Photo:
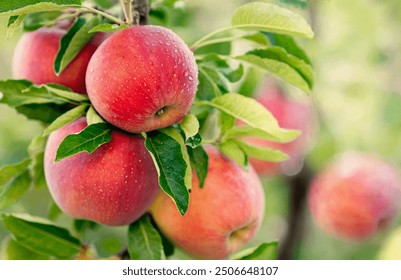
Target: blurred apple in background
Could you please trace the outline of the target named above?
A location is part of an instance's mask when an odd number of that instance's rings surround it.
[[[304,158],[311,146],[311,141],[317,125],[315,115],[311,107],[310,100],[303,98],[296,99],[289,96],[282,90],[274,80],[270,79],[266,79],[261,84],[255,95],[256,100],[261,103],[264,107],[268,109],[277,120],[280,126],[284,128],[300,130],[302,134],[293,141],[286,143],[280,143],[258,138],[246,138],[247,142],[256,146],[268,147],[280,150],[289,155],[289,159],[280,163],[274,163],[257,159],[251,158],[249,160],[259,175],[274,175],[282,173],[286,175],[293,175],[299,172],[303,165]]]
[[[316,175],[311,184],[309,196],[309,205],[315,222],[327,232],[341,238],[353,240],[364,240],[373,236],[376,232],[389,226],[396,216],[401,204],[401,180],[397,170],[393,166],[382,159],[370,154],[349,151],[341,155],[332,162]]]

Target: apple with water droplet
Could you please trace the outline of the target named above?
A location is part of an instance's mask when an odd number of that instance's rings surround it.
[[[111,132],[112,140],[101,146],[91,154],[83,152],[64,159],[58,162],[54,162],[57,150],[61,142],[67,135],[80,132],[87,126],[85,118],[81,117],[50,134],[45,151],[44,164],[46,180],[51,194],[54,200],[63,212],[75,218],[92,220],[102,224],[113,226],[126,225],[131,223],[145,213],[159,191],[158,176],[152,159],[144,144],[144,138],[139,135],[129,134],[115,130]]]
[[[62,25],[49,28],[45,27],[32,32],[25,32],[22,36],[17,45],[14,54],[12,64],[12,71],[14,79],[25,79],[29,80],[35,84],[57,83],[71,88],[74,92],[81,93],[86,93],[85,78],[87,67],[91,57],[106,36],[100,34],[94,36],[92,40],[87,43],[67,67],[58,75],[56,75],[53,65],[59,49],[61,38],[65,35],[68,25]]]
[[[367,153],[349,151],[340,155],[330,163],[313,179],[309,195],[309,205],[315,222],[327,232],[340,238],[354,240],[365,240],[381,230],[387,227],[396,216],[401,204],[401,179],[397,169],[381,158]]]
[[[164,193],[160,192],[151,207],[151,214],[162,232],[176,245],[191,255],[204,259],[224,259],[250,241],[257,231],[263,218],[264,210],[264,195],[261,183],[254,169],[250,166],[249,171],[245,171],[237,164],[223,155],[215,148],[211,146],[205,146],[209,159],[208,173],[202,190],[199,186],[199,181],[194,173],[188,211],[182,217],[171,198]]]
[[[90,61],[86,75],[86,80],[88,95],[97,112],[106,120],[117,127],[126,131],[136,133],[145,132],[166,127],[180,120],[190,109],[196,94],[198,79],[198,72],[194,55],[181,39],[169,29],[158,26],[134,26],[117,32],[108,38],[97,50]]]

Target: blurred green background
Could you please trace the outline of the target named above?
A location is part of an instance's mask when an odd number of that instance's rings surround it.
[[[320,125],[313,148],[308,156],[307,161],[313,171],[317,172],[335,155],[346,150],[370,151],[381,155],[401,168],[401,81],[399,77],[401,70],[401,2],[388,0],[361,0],[309,1],[309,5],[305,8],[306,1],[284,0],[278,2],[304,15],[312,25],[316,35],[315,39],[310,41],[298,40],[311,57],[315,70],[315,87],[310,97],[318,114]],[[308,213],[301,242],[297,246],[297,259],[376,259],[387,237],[401,221],[399,218],[389,230],[364,243],[355,243],[340,241],[327,235],[315,226]],[[228,25],[232,14],[236,7],[246,2],[238,0],[188,0],[186,9],[170,20],[171,27],[189,43],[210,31]],[[0,165],[19,161],[27,155],[26,148],[33,137],[40,133],[40,125],[23,117],[0,103]],[[262,228],[250,246],[264,242],[283,238],[288,226],[286,219],[288,214],[289,194],[286,178],[275,177],[263,180],[266,193],[266,215]],[[6,19],[0,17],[0,79],[11,78],[11,65],[13,50],[20,33],[6,40]],[[46,216],[48,207],[48,194],[45,190],[27,194],[22,203],[11,211]],[[123,240],[122,229],[113,230],[105,227],[96,238],[101,252],[103,247],[119,249],[120,243],[110,237],[114,235]],[[6,234],[0,223],[0,241]],[[59,222],[62,224],[71,220],[64,216]],[[87,239],[95,236],[94,232],[88,232]],[[291,5],[287,3],[297,3],[301,5]],[[401,243],[397,249],[401,252]]]

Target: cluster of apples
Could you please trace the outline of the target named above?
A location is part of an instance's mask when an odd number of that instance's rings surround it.
[[[168,28],[153,26],[135,26],[118,31],[111,35],[97,34],[81,51],[59,76],[54,73],[53,65],[62,36],[66,33],[68,25],[41,29],[23,35],[15,51],[13,65],[13,77],[19,79],[28,79],[36,84],[55,83],[67,86],[78,93],[87,94],[96,111],[108,122],[114,126],[111,133],[112,140],[91,153],[79,153],[55,163],[56,152],[61,142],[67,135],[80,132],[88,125],[84,116],[51,133],[46,144],[44,166],[46,179],[51,194],[58,206],[66,213],[75,218],[92,220],[108,226],[129,225],[149,210],[164,234],[172,241],[190,254],[200,258],[226,258],[253,237],[262,220],[264,211],[264,196],[262,186],[256,173],[252,168],[247,172],[223,155],[214,146],[204,146],[209,158],[208,172],[203,189],[199,188],[198,180],[194,173],[189,209],[185,215],[181,216],[171,198],[159,190],[158,175],[152,159],[144,144],[144,139],[139,133],[167,127],[181,120],[191,107],[196,93],[198,78],[196,61],[191,51],[179,37]]]

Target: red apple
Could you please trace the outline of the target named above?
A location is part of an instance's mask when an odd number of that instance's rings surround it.
[[[270,175],[282,173],[289,175],[293,175],[299,172],[303,164],[304,157],[310,145],[311,136],[313,132],[315,123],[313,114],[309,103],[305,100],[300,100],[292,99],[285,95],[275,84],[268,80],[262,84],[260,89],[255,96],[256,100],[262,104],[267,109],[268,109],[277,120],[281,128],[301,130],[302,134],[295,140],[287,143],[280,143],[258,138],[246,138],[247,142],[256,146],[272,148],[280,150],[289,155],[289,159],[281,163],[275,163],[251,158],[249,160],[259,175]]]
[[[315,222],[322,228],[328,232],[338,237],[353,240],[363,240],[373,235],[379,230],[386,227],[396,215],[401,203],[401,180],[396,169],[388,163],[381,159],[375,156],[358,152],[349,152],[342,155],[333,161],[314,178],[311,187],[309,195],[309,205]]]
[[[87,44],[67,67],[57,76],[54,70],[53,66],[59,47],[61,38],[65,35],[66,29],[63,27],[42,28],[32,32],[27,32],[23,34],[16,47],[13,58],[12,67],[13,77],[16,79],[26,79],[31,81],[36,84],[56,83],[66,86],[79,93],[86,93],[85,81],[85,77],[87,66],[91,57],[104,38],[102,35],[97,35]]]
[[[248,173],[234,162],[221,154],[216,148],[209,146],[205,148],[209,157],[209,166],[204,188],[200,190],[198,180],[194,173],[192,190],[190,194],[190,204],[186,214],[181,216],[171,198],[161,192],[151,206],[151,212],[156,223],[164,234],[175,244],[193,256],[206,259],[224,259],[248,242],[255,234],[261,223],[264,211],[264,195],[262,186],[256,173],[251,166]]]
[[[135,26],[117,32],[108,38],[96,51],[89,64],[86,79],[88,95],[97,112],[110,123],[124,130],[135,133],[144,132],[166,127],[178,121],[189,111],[195,96],[198,79],[196,62],[192,53],[182,40],[174,33],[168,29],[158,26]]]
[[[46,179],[51,195],[59,207],[67,214],[75,218],[92,220],[107,225],[114,226],[130,224],[145,213],[159,191],[158,176],[151,157],[145,147],[143,138],[138,135],[131,135],[116,131],[112,131],[112,140],[108,143],[104,144],[91,154],[83,152],[64,159],[56,163],[54,161],[59,144],[67,135],[80,132],[87,126],[85,118],[79,118],[54,132],[50,135],[46,146],[44,163]]]

